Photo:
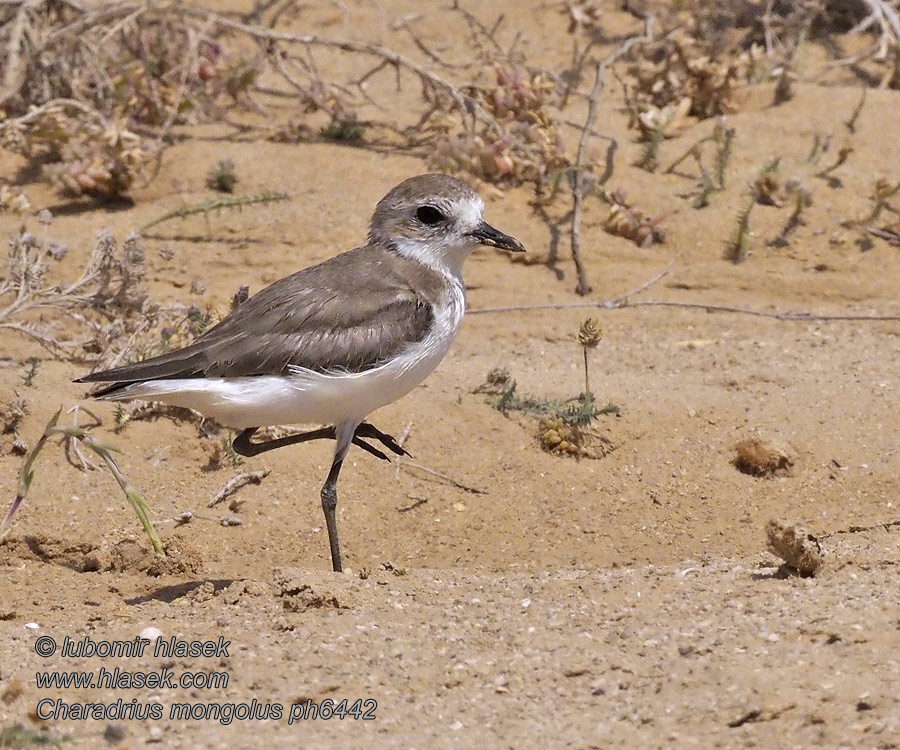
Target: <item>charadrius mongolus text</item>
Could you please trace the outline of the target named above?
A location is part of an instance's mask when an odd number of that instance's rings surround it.
[[[325,438],[336,440],[332,466],[321,492],[334,571],[342,570],[335,511],[337,502],[336,486],[341,465],[352,442],[382,459],[387,456],[364,439],[374,439],[398,455],[406,453],[393,438],[364,421],[371,412],[404,396],[431,373],[447,352],[464,316],[465,292],[460,270],[467,255],[480,244],[514,252],[525,250],[517,240],[493,228],[482,219],[483,201],[468,184],[447,175],[431,174],[410,178],[393,189],[377,204],[371,223],[367,244],[279,280],[246,301],[189,346],[142,362],[91,374],[75,382],[111,382],[92,396],[115,400],[146,399],[192,409],[240,431],[232,445],[241,455],[252,455],[291,444]],[[284,424],[322,424],[323,428],[264,442],[250,442],[259,427]]]

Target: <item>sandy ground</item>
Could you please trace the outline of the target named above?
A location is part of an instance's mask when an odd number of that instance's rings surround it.
[[[104,732],[121,747],[251,748],[310,742],[331,747],[817,747],[894,748],[900,745],[900,681],[896,530],[836,533],[898,519],[900,448],[900,323],[790,320],[662,307],[470,314],[443,365],[422,386],[373,417],[381,429],[406,438],[415,462],[480,491],[477,495],[411,466],[393,467],[354,450],[341,477],[338,514],[348,575],[331,574],[318,494],[330,460],[330,446],[312,443],[246,460],[240,468],[211,470],[194,424],[164,420],[134,423],[113,435],[111,405],[95,406],[128,478],[145,492],[171,557],[157,563],[109,474],[77,471],[55,449],[42,455],[32,491],[0,556],[0,728],[21,724],[75,749],[102,746]],[[752,254],[738,266],[721,257],[752,178],[776,154],[799,174],[814,134],[840,134],[860,95],[853,84],[798,85],[793,100],[771,108],[772,86],[743,90],[727,187],[701,212],[683,198],[692,181],[629,166],[640,152],[613,85],[601,101],[598,129],[620,140],[612,181],[650,214],[664,214],[666,242],[644,249],[602,231],[606,206],[588,202],[582,240],[594,299],[618,297],[674,263],[669,273],[635,300],[689,302],[838,315],[900,315],[898,249],[878,239],[865,251],[841,222],[865,213],[875,179],[900,179],[900,153],[894,147],[900,92],[870,90],[837,188],[807,175],[814,201],[787,248],[768,248],[790,208],[755,208]],[[45,185],[26,185],[33,204],[57,214],[49,233],[66,241],[74,268],[103,227],[119,238],[164,211],[209,197],[204,174],[221,157],[236,161],[242,191],[281,189],[290,202],[159,225],[145,237],[152,297],[223,310],[240,283],[252,289],[362,242],[373,204],[396,182],[427,169],[419,158],[321,143],[294,145],[233,139],[207,127],[166,151],[160,175],[124,210],[60,210],[64,202]],[[483,250],[466,266],[469,308],[578,301],[565,233],[553,264],[554,228],[532,212],[527,188],[501,193],[482,186],[488,221],[519,238],[530,250],[525,263]],[[496,412],[475,389],[493,367],[506,366],[523,392],[563,399],[582,389],[581,354],[573,335],[588,314],[599,316],[605,337],[592,356],[592,388],[621,411],[595,426],[613,450],[601,460],[564,459],[541,450],[534,419]],[[31,445],[54,409],[84,402],[82,387],[70,383],[85,367],[44,358],[31,387],[21,383],[27,357],[46,355],[32,344],[3,332],[0,403],[20,393],[30,405],[20,436]],[[228,657],[41,658],[34,652],[37,637],[133,640],[147,626],[186,640],[230,639]],[[219,671],[230,677],[222,689],[38,689],[34,673],[101,669]],[[827,564],[815,578],[784,577],[765,547],[764,523],[775,516],[802,523],[821,538]],[[38,700],[161,703],[167,715],[159,721],[33,721]],[[736,443],[755,436],[782,447],[795,463],[788,475],[757,479],[733,466]],[[173,703],[250,704],[284,706],[280,721],[169,720]],[[558,14],[536,3],[521,18],[535,56],[555,64],[565,30]],[[287,721],[292,703],[376,700],[375,720]],[[219,524],[227,509],[205,505],[235,472],[272,469],[263,483],[240,490],[239,527]],[[20,463],[6,435],[0,460],[0,497],[12,499]],[[666,163],[712,127],[702,122],[662,148]],[[405,5],[386,4],[376,37]],[[198,517],[178,529],[168,520],[187,509]],[[3,237],[14,233],[20,220],[0,214]],[[22,162],[3,153],[2,173],[14,174]],[[570,206],[561,199],[550,218],[562,217]]]

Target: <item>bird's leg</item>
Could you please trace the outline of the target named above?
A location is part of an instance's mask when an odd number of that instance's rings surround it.
[[[248,428],[240,432],[232,442],[232,446],[236,453],[243,456],[252,457],[271,450],[313,440],[335,438],[335,431],[333,427],[329,427],[257,443],[252,442],[251,438],[259,428]],[[366,442],[362,438],[371,438],[379,440],[382,444],[397,455],[410,455],[396,441],[392,436],[382,432],[369,423],[360,423],[353,437],[352,442],[376,457],[388,461],[390,460],[383,452]]]
[[[357,429],[359,423],[345,422],[335,426],[335,434],[336,444],[333,462],[326,481],[321,490],[321,500],[327,527],[333,568],[334,572],[342,572],[342,566],[336,518],[337,495],[336,488],[338,478],[342,464]]]
[[[355,434],[355,438],[373,438],[378,440],[387,448],[397,455],[411,456],[391,435],[382,432],[369,423],[363,422],[357,428]],[[354,442],[360,444],[355,439]]]
[[[299,443],[320,439],[334,439],[335,431],[333,427],[329,427],[266,441],[261,443],[255,443],[251,441],[251,437],[259,428],[255,427],[245,429],[238,434],[232,442],[232,446],[236,453],[243,456],[252,457],[271,450]]]
[[[333,568],[335,572],[342,572],[342,567],[336,518],[337,493],[336,487],[341,467],[350,445],[355,444],[379,458],[389,460],[383,452],[363,440],[363,438],[376,439],[396,455],[409,455],[407,451],[391,436],[379,430],[369,423],[344,422],[339,425],[287,436],[254,444],[251,438],[259,428],[248,428],[241,431],[232,442],[232,446],[236,453],[250,457],[275,449],[304,442],[321,439],[333,439],[337,441],[332,465],[325,483],[321,491],[321,500],[326,522]]]

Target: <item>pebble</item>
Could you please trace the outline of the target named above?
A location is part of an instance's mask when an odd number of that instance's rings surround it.
[[[111,723],[104,728],[103,736],[106,741],[111,744],[117,744],[126,738],[126,732],[123,726],[119,724]]]
[[[141,631],[139,635],[140,638],[150,640],[151,642],[163,637],[162,631],[157,628],[152,626],[148,626]]]
[[[24,625],[24,627],[32,630],[36,630],[40,628],[40,625],[34,622],[29,622]]]

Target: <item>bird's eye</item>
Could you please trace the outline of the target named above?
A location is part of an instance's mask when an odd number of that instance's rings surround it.
[[[425,225],[434,225],[446,219],[446,217],[440,210],[433,206],[429,205],[423,205],[416,210],[416,218]]]

